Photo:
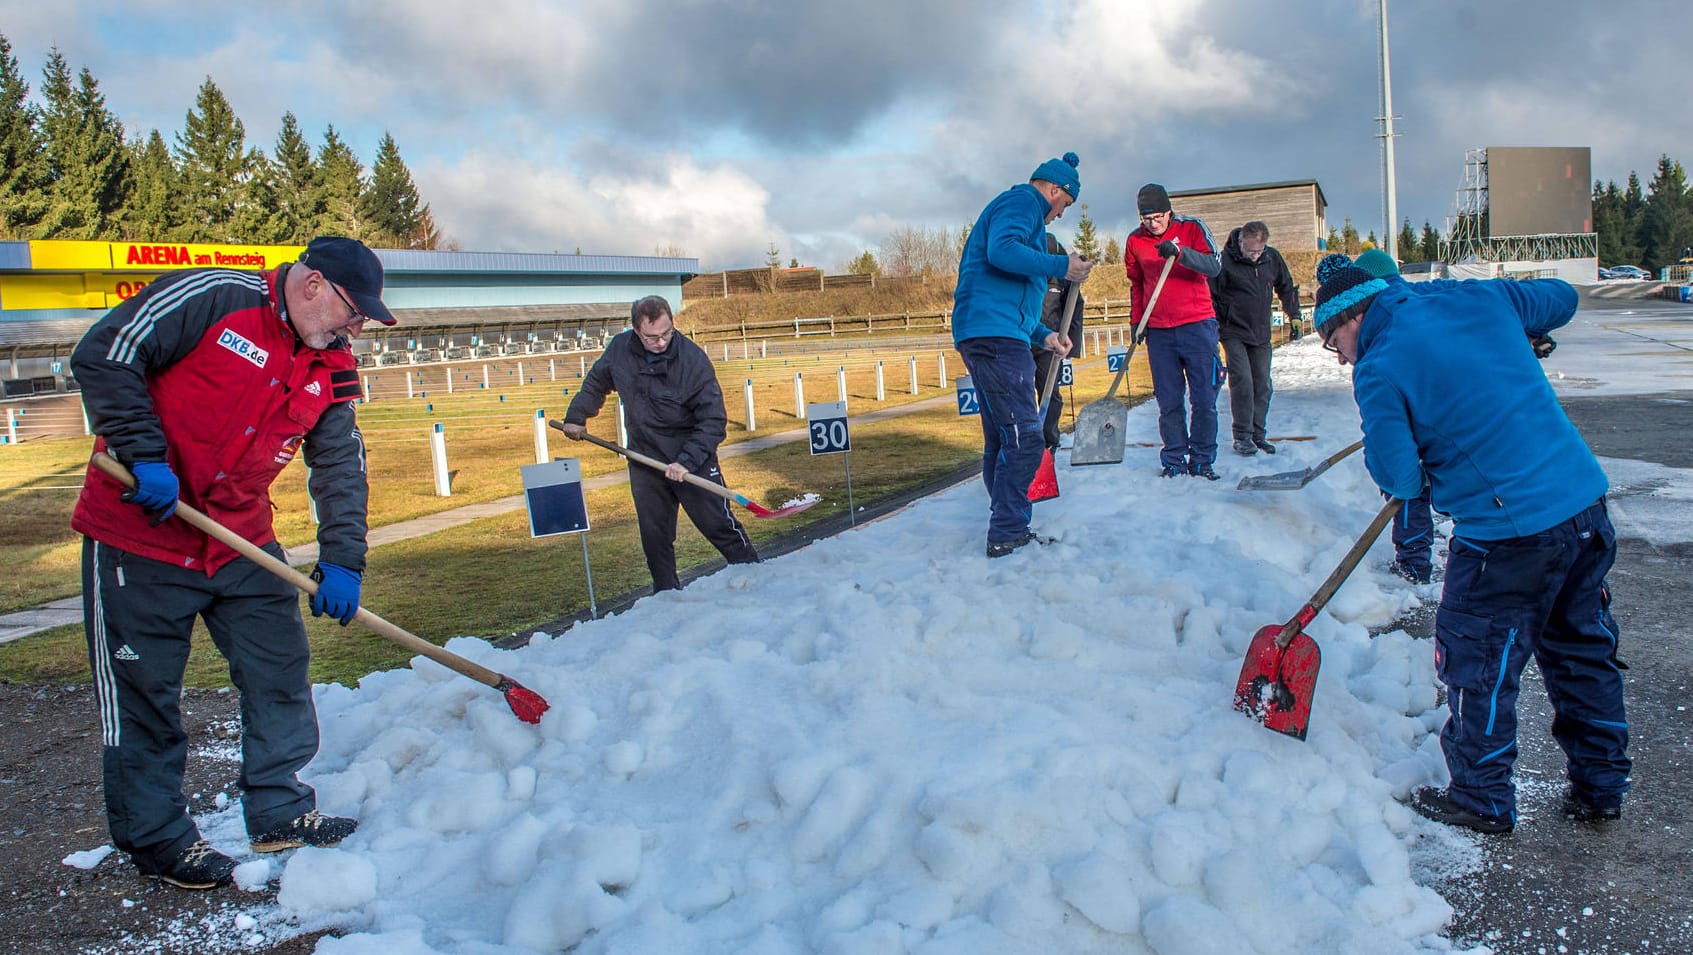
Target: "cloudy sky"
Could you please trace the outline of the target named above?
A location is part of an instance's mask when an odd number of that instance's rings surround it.
[[[368,164],[384,129],[392,133],[444,232],[466,249],[646,254],[674,246],[711,269],[759,264],[771,243],[787,258],[834,269],[899,226],[962,227],[999,191],[1066,149],[1081,155],[1082,197],[1102,231],[1120,238],[1131,223],[1134,191],[1148,180],[1176,189],[1292,179],[1318,179],[1336,225],[1349,215],[1364,233],[1381,222],[1376,0],[1192,0],[1178,5],[1129,0],[880,0],[812,4],[756,0],[478,0],[361,0],[357,3],[289,0],[260,9],[174,0],[0,0],[0,24],[34,92],[49,48],[93,72],[128,130],[176,133],[208,74],[231,100],[253,143],[270,152],[283,112],[292,110],[315,143],[332,123]],[[1601,6],[1572,0],[1390,0],[1399,214],[1441,226],[1452,210],[1467,146],[1591,145],[1595,178],[1649,177],[1660,153],[1693,162],[1685,53],[1693,22],[1685,0],[1623,0]],[[1054,230],[1067,237],[1074,211]]]

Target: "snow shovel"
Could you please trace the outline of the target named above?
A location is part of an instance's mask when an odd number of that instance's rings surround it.
[[[1058,497],[1059,491],[1053,454],[1050,448],[1043,448],[1042,458],[1027,493],[1030,503],[1037,503]],[[1042,424],[1044,434],[1044,421],[1057,386],[1057,378],[1065,356],[1055,355],[1038,398],[1038,419]],[[1066,297],[1060,323],[1067,326],[1078,296],[1080,283],[1072,282]]]
[[[1336,593],[1404,502],[1395,498],[1385,504],[1362,535],[1312,597],[1285,625],[1270,624],[1258,630],[1248,647],[1235,691],[1234,707],[1273,730],[1305,741],[1308,729],[1314,688],[1322,660],[1318,646],[1303,630]]]
[[[684,477],[685,481],[747,508],[754,516],[762,518],[778,518],[787,517],[809,508],[822,499],[814,496],[778,509],[769,509],[723,486],[688,472]],[[661,472],[667,469],[666,463],[589,434],[585,433],[582,439]],[[548,425],[562,432],[565,424],[557,420],[550,420]]]
[[[416,654],[424,656],[460,674],[499,691],[515,715],[523,722],[536,724],[550,707],[540,695],[512,679],[435,645],[360,607],[354,618],[381,636]],[[217,521],[186,503],[179,501],[174,513],[192,526],[223,543],[271,573],[287,581],[309,595],[317,594],[317,583]],[[99,470],[131,489],[136,485],[134,477],[122,464],[103,452],[93,454],[93,462]]]
[[[1175,257],[1167,259],[1148,301],[1142,317],[1130,337],[1129,350],[1106,395],[1082,408],[1076,419],[1070,462],[1071,466],[1121,463],[1124,456],[1124,433],[1128,408],[1114,396],[1127,373],[1139,339],[1144,332],[1148,320],[1175,262]]]
[[[1350,445],[1314,466],[1303,469],[1267,475],[1243,477],[1236,488],[1242,490],[1297,490],[1305,486],[1341,460],[1362,448],[1363,444],[1361,440]]]

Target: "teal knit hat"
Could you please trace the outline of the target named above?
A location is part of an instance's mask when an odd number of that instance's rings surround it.
[[[1326,343],[1334,330],[1346,317],[1348,310],[1387,288],[1385,281],[1352,264],[1333,271],[1317,291],[1314,323],[1316,330]]]
[[[1384,278],[1390,275],[1399,275],[1400,271],[1397,262],[1387,253],[1380,249],[1369,249],[1360,254],[1352,264],[1378,278]]]
[[[1066,152],[1062,158],[1050,159],[1043,163],[1031,174],[1030,179],[1051,182],[1063,189],[1074,200],[1079,198],[1080,185],[1077,170],[1079,158],[1075,152]]]

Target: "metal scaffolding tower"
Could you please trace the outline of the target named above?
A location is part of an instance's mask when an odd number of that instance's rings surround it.
[[[1455,213],[1447,218],[1447,230],[1440,243],[1440,258],[1449,265],[1470,259],[1489,262],[1538,261],[1597,257],[1597,235],[1593,233],[1494,236],[1489,233],[1487,148],[1466,148],[1463,178],[1456,194]]]

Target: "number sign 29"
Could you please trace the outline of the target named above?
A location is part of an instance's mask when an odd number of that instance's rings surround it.
[[[959,416],[979,415],[981,411],[978,396],[971,377],[967,375],[955,378],[955,389]]]
[[[845,401],[807,404],[808,429],[810,441],[810,451],[813,456],[850,451],[850,438]]]

